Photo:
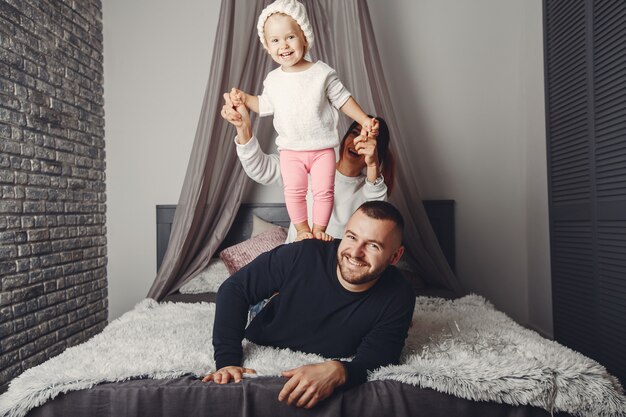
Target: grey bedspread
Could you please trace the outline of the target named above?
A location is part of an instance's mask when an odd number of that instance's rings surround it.
[[[277,377],[256,378],[245,380],[238,384],[218,385],[211,383],[203,383],[191,375],[180,378],[168,380],[141,379],[124,382],[100,384],[91,389],[64,394],[29,413],[27,417],[123,417],[127,416],[194,417],[220,416],[237,417],[279,417],[286,416],[329,417],[347,416],[370,417],[400,417],[404,416],[427,417],[477,416],[482,417],[548,417],[549,413],[539,408],[526,406],[513,406],[488,402],[470,401],[434,391],[392,381],[379,381],[369,382],[346,392],[339,392],[310,410],[300,409],[278,402],[277,396],[286,379]],[[555,413],[559,417],[567,417],[566,413]]]

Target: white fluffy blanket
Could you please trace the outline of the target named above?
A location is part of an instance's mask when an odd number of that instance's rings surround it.
[[[526,404],[542,407],[550,411],[565,411],[577,416],[626,416],[626,399],[618,382],[598,363],[518,325],[479,296],[471,295],[454,301],[418,296],[413,323],[400,365],[381,368],[370,375],[369,380],[390,379],[433,389],[467,399],[486,400],[517,405]],[[92,339],[26,371],[12,382],[7,392],[0,397],[0,416],[23,416],[31,409],[64,392],[88,388],[101,382],[126,380],[133,377],[172,378],[188,373],[203,375],[214,369],[211,339],[214,304],[157,303],[148,299],[138,304],[134,309],[113,322]],[[256,369],[260,376],[278,376],[281,370],[323,360],[319,357],[291,351],[257,346],[246,342],[244,366]]]

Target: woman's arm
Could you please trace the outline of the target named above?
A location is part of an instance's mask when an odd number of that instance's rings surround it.
[[[245,106],[233,107],[228,93],[224,94],[225,103],[221,113],[222,117],[234,126],[237,131],[237,135],[235,139],[237,154],[244,170],[249,177],[256,182],[264,185],[268,185],[281,181],[279,161],[278,155],[274,154],[268,155],[262,151],[257,140],[252,134],[251,130],[249,113]]]
[[[236,146],[237,154],[244,170],[249,177],[256,182],[264,185],[268,185],[281,182],[281,177],[278,154],[267,154],[262,151],[257,139],[253,135],[245,145],[241,145],[236,141]]]
[[[360,154],[364,156],[366,167],[366,181],[363,189],[364,195],[367,201],[378,200],[387,200],[387,187],[380,172],[379,161],[376,148],[377,144],[375,137],[369,136],[362,130],[362,134],[354,139],[355,150]]]

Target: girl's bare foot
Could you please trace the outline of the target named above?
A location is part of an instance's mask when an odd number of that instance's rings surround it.
[[[326,226],[323,226],[315,224],[313,226],[312,232],[314,236],[316,239],[328,242],[334,240],[334,238],[330,235],[326,233],[325,234]]]
[[[297,233],[296,237],[294,241],[299,241],[307,239],[311,239],[315,237],[314,236],[313,234],[310,230],[302,229],[304,230],[297,231]]]
[[[315,231],[313,232],[315,239],[316,239],[328,242],[334,240],[333,236],[332,236],[328,234],[323,231]]]

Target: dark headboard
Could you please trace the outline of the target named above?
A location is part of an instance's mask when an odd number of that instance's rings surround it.
[[[270,203],[258,204],[242,204],[230,230],[221,246],[218,250],[234,245],[249,238],[252,230],[252,219],[254,215],[266,221],[285,227],[289,226],[290,221],[284,204],[280,203]],[[454,211],[454,200],[424,200],[423,204],[438,239],[443,252],[454,272],[455,266],[455,234]],[[156,205],[157,236],[157,269],[159,268],[167,247],[171,230],[171,226],[177,205]]]

